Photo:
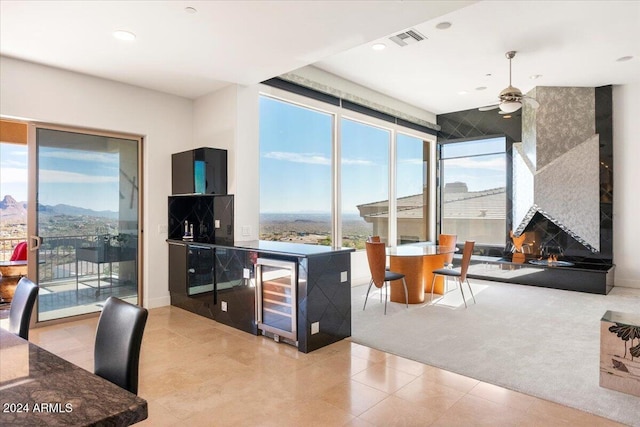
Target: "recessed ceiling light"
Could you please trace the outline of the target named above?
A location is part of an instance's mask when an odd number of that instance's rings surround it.
[[[383,43],[377,43],[373,45],[372,44],[372,49],[375,50],[384,50],[386,47],[387,46]]]
[[[513,116],[509,115],[503,115],[502,118],[505,119],[509,119]]]
[[[459,91],[458,94],[461,95],[465,95],[469,92],[462,90],[464,91]]]
[[[132,41],[136,39],[136,35],[133,33],[129,31],[122,30],[118,30],[113,32],[113,36],[116,38],[120,40],[127,41]]]
[[[436,26],[437,29],[444,30],[448,29],[453,25],[449,22],[444,21],[439,23]]]
[[[487,87],[485,86],[479,86],[481,87],[476,87],[475,90],[478,91],[482,91],[487,89]]]
[[[539,74],[535,74],[528,77],[532,80],[535,80],[543,76]]]
[[[630,60],[634,57],[632,56],[624,56],[617,59],[615,60],[618,62],[625,62]]]
[[[193,7],[185,7],[184,10],[186,13],[193,14],[197,13],[197,9],[196,9]]]

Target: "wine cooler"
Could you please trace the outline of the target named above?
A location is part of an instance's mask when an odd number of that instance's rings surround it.
[[[297,275],[295,262],[264,258],[258,258],[256,265],[256,295],[257,323],[258,329],[262,330],[263,335],[272,334],[274,339],[278,341],[283,338],[297,343],[297,305],[296,301]]]

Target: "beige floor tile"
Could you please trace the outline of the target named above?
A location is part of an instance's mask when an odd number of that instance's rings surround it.
[[[417,378],[417,376],[393,369],[381,364],[377,364],[357,374],[352,376],[352,379],[359,382],[385,392],[388,393],[393,393],[412,381]]]
[[[384,364],[389,367],[414,375],[418,376],[424,374],[426,367],[423,363],[418,362],[398,356],[394,355],[389,355],[384,359]]]
[[[481,382],[468,393],[470,394],[506,406],[522,410],[527,410],[540,399],[517,392],[484,382]]]
[[[151,309],[144,335],[140,363],[140,396],[149,401],[149,418],[139,425],[158,426],[300,426],[414,426],[563,426],[619,426],[614,422],[550,402],[528,396],[363,346],[347,339],[307,354],[302,353],[293,347],[261,336],[254,336],[175,307]],[[97,317],[32,329],[29,336],[33,342],[88,370],[93,371],[93,350]]]
[[[413,403],[418,404],[430,410],[437,412],[444,412],[452,406],[461,398],[466,394],[456,389],[434,382],[423,376],[417,378],[394,393],[395,396]]]
[[[418,405],[416,405],[392,395],[358,417],[372,424],[378,426],[392,427],[393,426],[403,426],[407,427],[416,426],[422,427],[431,425],[437,418],[440,414]]]
[[[477,380],[430,366],[425,366],[425,370],[422,376],[429,380],[458,390],[466,393],[472,390],[475,386],[479,384]]]
[[[382,362],[387,358],[388,354],[379,350],[374,349],[360,345],[361,344],[351,343],[351,347],[350,349],[351,355],[365,359],[374,362]]]
[[[337,407],[347,411],[353,415],[358,416],[386,398],[388,394],[384,392],[353,380],[349,380],[341,383],[329,389],[318,397],[320,399]]]
[[[432,427],[483,426],[521,426],[525,424],[526,417],[524,412],[477,397],[467,394],[460,399],[439,417],[432,425]],[[538,424],[546,427],[551,425],[550,424]]]

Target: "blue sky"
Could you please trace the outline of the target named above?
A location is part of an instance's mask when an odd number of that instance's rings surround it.
[[[267,213],[288,212],[331,212],[331,165],[333,130],[333,116],[282,102],[266,97],[261,97],[260,145],[260,190],[261,212]],[[356,205],[388,199],[388,183],[389,131],[343,118],[341,125],[342,139],[341,155],[342,201],[342,212],[347,213],[358,213]],[[402,134],[398,148],[398,177],[399,197],[422,192],[422,141]]]
[[[62,203],[99,211],[104,210],[119,211],[119,155],[115,153],[101,153],[83,150],[75,150],[41,147],[39,151],[39,203],[47,205],[54,205]],[[0,194],[3,198],[7,193],[19,201],[27,201],[27,151],[24,145],[1,143],[0,148]]]

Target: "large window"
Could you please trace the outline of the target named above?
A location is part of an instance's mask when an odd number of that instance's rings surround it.
[[[429,222],[435,215],[434,208],[427,203],[428,188],[426,162],[433,145],[427,134],[400,126],[392,122],[341,107],[325,100],[313,99],[268,87],[260,97],[260,164],[260,239],[314,244],[343,246],[364,249],[367,236],[378,235],[389,245],[418,241],[430,240],[435,232],[435,222]],[[435,189],[430,195],[435,198]]]
[[[506,224],[506,167],[505,138],[495,138],[445,144],[441,145],[441,233],[456,234],[458,241],[472,240],[481,245],[504,245]]]
[[[260,100],[260,239],[327,245],[331,245],[331,205],[333,115],[285,102],[261,95]]]
[[[416,137],[398,133],[396,139],[396,167],[397,244],[402,244],[428,240],[427,227],[429,215],[428,163],[429,151],[429,146],[428,142]]]
[[[389,148],[391,135],[390,131],[344,118],[341,122],[341,146],[342,246],[364,249],[367,236],[374,235],[380,236],[382,241],[387,242],[389,234],[388,230],[389,218]]]

